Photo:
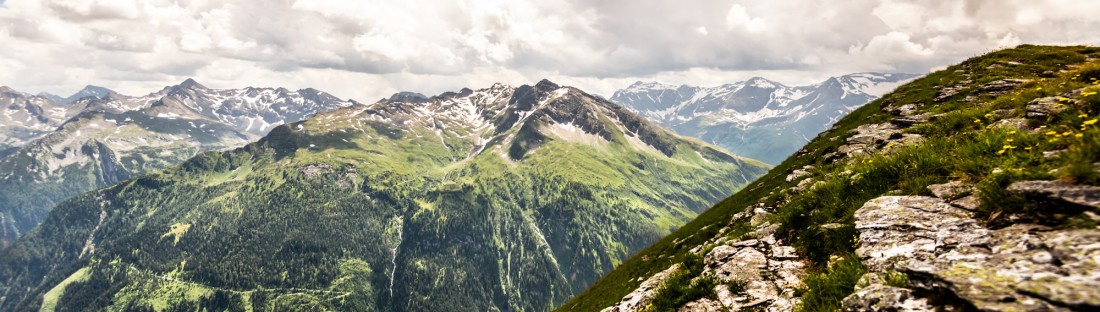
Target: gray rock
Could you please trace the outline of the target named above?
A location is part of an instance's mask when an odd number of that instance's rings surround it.
[[[712,272],[718,279],[724,282],[737,281],[743,281],[748,282],[761,280],[760,271],[767,267],[767,258],[765,254],[754,248],[742,248],[732,255],[717,262],[708,262],[707,268],[711,267],[711,264],[717,265]]]
[[[940,184],[935,184],[927,186],[927,189],[931,191],[934,196],[947,200],[952,200],[971,194],[973,190],[973,186],[957,181],[951,181],[951,182]]]
[[[975,195],[970,195],[955,200],[950,203],[952,205],[964,209],[971,211],[977,211],[980,207],[981,203],[979,198]]]
[[[1012,118],[1008,119],[1003,119],[996,122],[989,127],[999,127],[1017,130],[1022,131],[1031,131],[1032,129],[1028,124],[1027,119],[1023,118]]]
[[[888,311],[892,312],[905,311],[913,311],[911,312],[924,311],[931,312],[936,310],[928,304],[927,300],[922,298],[915,298],[912,294],[912,290],[904,288],[894,287],[888,286],[878,283],[869,286],[854,293],[843,299],[842,304],[843,311]]]
[[[712,263],[716,264],[721,263],[737,252],[739,248],[726,245],[721,245],[714,248],[704,256],[704,262],[709,264]]]
[[[753,237],[755,237],[765,244],[769,245],[773,245],[777,243],[777,239],[775,237],[775,233],[779,226],[774,224],[768,225],[761,225],[758,229],[753,232]]]
[[[610,307],[601,310],[601,312],[630,312],[639,311],[650,303],[658,286],[666,280],[680,267],[676,264],[663,271],[660,272],[647,279],[634,291],[627,295],[618,303]]]
[[[1052,114],[1057,113],[1067,108],[1067,106],[1057,100],[1061,97],[1045,97],[1034,99],[1026,105],[1027,112],[1026,116],[1030,118],[1038,118],[1045,117]]]
[[[758,208],[754,210],[754,213],[750,220],[750,226],[757,227],[767,222],[767,221],[772,214],[762,209]],[[806,182],[811,180],[807,179]],[[800,185],[801,187],[801,182]]]
[[[1073,184],[1065,181],[1019,181],[1011,184],[1008,188],[1008,190],[1022,193],[1026,195],[1038,195],[1057,201],[1096,208],[1100,208],[1100,187],[1097,186]]]
[[[771,259],[797,259],[798,257],[795,247],[785,246],[774,246],[771,250]]]
[[[802,169],[795,169],[791,173],[787,175],[785,179],[787,182],[791,182],[804,176],[808,175],[810,173],[806,170]]]
[[[899,106],[888,106],[884,109],[885,111],[898,116],[910,116],[915,115],[918,110],[922,105],[914,103],[910,104],[906,104]]]
[[[915,196],[884,196],[869,201],[854,214],[859,237],[857,252],[870,272],[900,271],[909,275],[909,287],[958,299],[959,308],[969,306],[985,311],[1043,311],[1100,310],[1100,229],[1067,229],[1057,230],[1037,225],[1019,224],[996,230],[988,229],[970,217],[968,212],[946,204],[939,198]],[[904,289],[885,286],[876,281],[866,281],[859,291],[843,301],[847,311],[926,311],[926,306]]]
[[[891,154],[895,150],[905,146],[914,145],[924,141],[924,137],[918,134],[904,133],[906,134],[902,134],[900,138],[894,139],[889,141],[881,148],[885,154]]]
[[[925,113],[926,114],[910,115],[902,116],[892,119],[892,124],[905,128],[911,127],[919,124],[926,123],[930,118],[931,114]]]
[[[905,267],[906,262],[913,260],[932,260],[938,250],[954,248],[960,244],[981,244],[986,231],[971,216],[970,212],[950,205],[940,198],[920,196],[883,196],[869,201],[855,213],[855,227],[859,234],[859,245],[856,251],[867,267],[873,271],[897,270]]]
[[[771,277],[776,286],[782,295],[789,298],[794,298],[796,290],[802,287],[802,278],[805,276],[806,264],[800,260],[789,258],[789,260],[781,261],[769,261],[769,266],[768,270],[773,273]]]
[[[998,109],[991,112],[990,113],[996,118],[1001,118],[999,119],[1007,118],[1012,116],[1014,110],[1008,109]]]
[[[1031,80],[1017,79],[1001,79],[981,85],[977,89],[978,92],[994,95],[996,96],[1006,94],[1023,84],[1028,82]]]
[[[934,97],[933,101],[938,103],[943,102],[955,95],[965,88],[965,85],[957,85],[955,86],[942,88],[938,90],[935,97]]]
[[[745,240],[737,242],[730,244],[730,246],[737,247],[752,247],[760,245],[760,244],[759,240],[755,239],[748,239],[750,240]]]
[[[970,248],[947,251],[929,263],[913,263],[908,270],[911,276],[920,276],[927,288],[949,291],[982,310],[999,311],[1019,310],[1024,311],[1067,311],[1066,307],[1071,307],[1075,310],[1100,310],[1100,267],[1095,259],[1100,259],[1100,249],[1096,245],[1100,240],[1100,231],[1093,229],[1080,229],[1056,231],[1029,225],[1014,225],[990,233],[989,248]]]
[[[703,298],[698,300],[690,302],[679,308],[677,311],[682,312],[724,312],[728,310],[723,307],[721,302],[705,298]]]

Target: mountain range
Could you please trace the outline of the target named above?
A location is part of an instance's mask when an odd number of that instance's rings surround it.
[[[292,91],[280,88],[209,89],[189,78],[182,83],[139,97],[126,96],[100,87],[90,86],[59,102],[57,97],[29,95],[6,88],[0,94],[0,103],[7,104],[0,127],[6,131],[3,141],[7,147],[0,158],[0,246],[5,246],[43,220],[50,208],[68,197],[177,164],[203,151],[232,149],[256,140],[278,125],[303,119],[315,113],[353,105],[353,101],[342,100],[323,92],[311,89]]]
[[[625,259],[766,172],[771,167],[696,140],[678,136],[607,100],[545,80],[533,85],[515,87],[499,84],[478,90],[464,89],[433,96],[403,93],[370,105],[357,104],[319,113],[307,120],[276,126],[260,140],[226,152],[205,152],[167,169],[151,172],[60,202],[43,222],[0,253],[0,310],[187,310],[350,310],[439,311],[462,310],[547,310],[565,301]],[[165,132],[163,136],[223,138],[263,127],[205,129],[216,125],[212,120],[239,120],[199,99],[211,94],[191,82],[164,89],[159,99],[98,103],[97,107],[120,107],[182,123],[180,132]],[[104,115],[96,123],[127,120],[122,116]],[[188,122],[204,116],[208,126]]]
[[[760,77],[714,87],[680,86],[640,81],[614,93],[610,100],[626,107],[682,135],[691,136],[725,148],[736,154],[773,164],[777,164],[848,113],[917,76],[903,73],[859,73],[830,78],[821,83],[805,86],[788,86]]]

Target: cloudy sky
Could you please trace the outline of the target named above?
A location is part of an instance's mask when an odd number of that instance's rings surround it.
[[[787,84],[809,84],[833,75],[864,71],[921,72],[1000,48],[1026,43],[1100,45],[1100,0],[994,0],[948,1],[890,0],[710,1],[569,0],[524,2],[512,0],[404,1],[273,0],[269,1],[175,0],[0,0],[0,83],[30,93],[45,91],[66,95],[90,83],[138,96],[192,77],[209,87],[280,86],[291,88],[315,87],[345,98],[369,101],[403,90],[432,94],[464,87],[485,87],[497,81],[517,85],[545,78],[606,95],[639,79],[678,84],[715,85],[761,75]]]

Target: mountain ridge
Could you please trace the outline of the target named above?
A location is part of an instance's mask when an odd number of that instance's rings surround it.
[[[203,153],[183,163],[65,201],[51,212],[47,221],[0,254],[0,279],[4,279],[0,309],[18,309],[49,305],[69,307],[80,302],[97,302],[96,308],[145,307],[160,301],[172,306],[215,308],[291,306],[300,309],[379,309],[400,311],[466,309],[542,310],[563,302],[624,258],[765,171],[768,165],[730,154],[700,141],[680,138],[617,105],[574,88],[543,81],[515,87],[498,84],[477,90],[466,89],[408,102],[398,99],[334,109],[300,122],[277,126],[265,138],[232,151]],[[179,286],[201,295],[195,299],[178,296]],[[277,291],[293,287],[302,291],[293,296]],[[43,296],[52,289],[61,296]]]
[[[191,78],[178,85],[165,87],[160,91],[136,98],[108,91],[103,97],[85,96],[71,103],[57,104],[40,97],[9,97],[12,102],[22,102],[26,112],[55,112],[30,127],[39,131],[23,138],[29,140],[20,144],[10,135],[3,139],[16,143],[0,156],[0,219],[0,246],[5,246],[42,220],[53,205],[67,197],[176,164],[200,152],[236,148],[258,138],[276,125],[289,121],[296,121],[321,111],[355,104],[313,89],[291,91],[280,88],[210,89],[203,87]],[[22,121],[14,112],[7,121]]]
[[[872,92],[883,92],[913,77],[913,74],[893,73],[856,73],[827,79],[820,83],[803,86],[789,86],[761,77],[753,77],[748,80],[711,87],[679,86],[650,82],[636,82],[624,89],[616,91],[610,99],[683,135],[697,137],[712,144],[721,146],[737,154],[771,163],[777,163],[796,150],[811,137],[824,130],[840,117],[876,97]]]

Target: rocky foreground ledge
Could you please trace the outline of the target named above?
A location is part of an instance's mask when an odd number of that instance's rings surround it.
[[[993,230],[974,217],[974,187],[958,182],[928,186],[935,196],[883,196],[868,201],[855,214],[858,240],[856,253],[868,270],[856,285],[856,292],[843,300],[844,311],[938,311],[945,307],[958,311],[1100,311],[1100,230],[1093,228],[1054,229],[1041,224],[1019,223]],[[794,249],[775,238],[776,225],[764,221],[770,214],[767,208],[758,207],[751,212],[738,214],[735,219],[750,219],[755,229],[738,241],[713,241],[717,246],[706,253],[704,276],[715,276],[724,284],[717,287],[718,299],[703,298],[684,305],[678,311],[791,311],[800,301],[796,290],[801,287],[807,264],[799,258]],[[1070,184],[1056,181],[1024,181],[1014,183],[1008,190],[1038,196],[1072,205],[1085,203],[1099,209],[1100,187]],[[618,304],[602,311],[607,312],[644,311],[659,285],[678,268],[674,266],[651,277]],[[741,291],[733,293],[728,283],[742,283]]]
[[[869,201],[855,214],[859,240],[857,252],[869,272],[860,279],[855,293],[844,299],[843,306],[846,311],[935,311],[937,307],[952,307],[957,310],[1012,311],[1100,311],[1100,229],[1073,228],[1056,230],[1040,224],[1020,223],[998,229],[990,229],[973,217],[973,212],[962,206],[948,203],[953,194],[936,193],[947,198],[924,196],[884,196]],[[1013,184],[1009,189],[1036,194],[1050,194],[1052,200],[1079,202],[1079,196],[1062,197],[1069,188],[1074,195],[1090,198],[1100,195],[1100,188],[1089,186],[1074,186],[1054,181],[1026,181]],[[907,278],[901,282],[887,283],[885,276],[903,273]]]

